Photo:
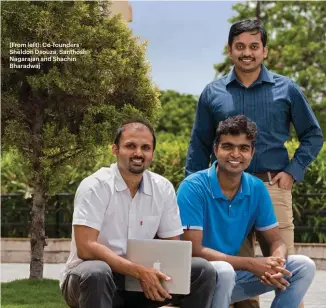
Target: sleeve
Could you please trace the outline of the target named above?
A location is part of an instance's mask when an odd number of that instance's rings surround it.
[[[309,165],[317,156],[323,145],[323,138],[321,129],[317,120],[306,98],[299,87],[292,81],[290,87],[291,113],[292,120],[300,143],[300,145],[295,152],[294,156],[290,163],[284,170],[286,172],[292,175],[292,176],[296,181],[300,182],[304,179],[304,174]]]
[[[274,210],[274,209],[271,198],[267,189],[263,183],[260,183],[258,187],[256,188],[258,188],[260,192],[258,200],[257,217],[256,216],[255,228],[259,231],[265,231],[273,228],[279,225],[275,215]]]
[[[179,209],[177,204],[175,191],[173,185],[169,182],[167,182],[164,198],[164,207],[157,234],[161,238],[166,238],[175,236],[180,235],[183,233],[180,217]]]
[[[203,230],[203,205],[204,203],[200,193],[193,183],[188,180],[184,180],[181,184],[178,190],[177,195],[177,199],[178,205],[180,209],[180,213],[183,229]]]
[[[107,187],[103,187],[101,183],[92,183],[93,180],[87,179],[83,180],[77,189],[74,201],[73,225],[84,225],[95,229],[100,231],[103,221],[106,209],[109,203],[110,199],[110,192]]]
[[[209,109],[207,100],[208,88],[206,87],[200,96],[196,111],[195,121],[192,129],[192,133],[189,146],[188,151],[186,162],[186,176],[187,176],[197,171],[206,169],[209,165],[215,133],[215,129],[214,120],[212,113]]]

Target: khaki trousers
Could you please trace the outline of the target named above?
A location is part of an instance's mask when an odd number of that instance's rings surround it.
[[[294,254],[294,227],[293,220],[292,197],[292,192],[289,190],[280,189],[277,183],[273,185],[269,185],[269,183],[265,181],[265,185],[268,190],[272,200],[276,217],[279,223],[279,227],[282,238],[286,245],[288,249],[288,254]],[[255,233],[251,232],[248,236],[242,246],[238,255],[245,257],[255,257]],[[259,297],[236,303],[232,306],[235,308],[259,308]],[[268,246],[266,242],[259,232],[255,232],[264,256],[269,256],[269,251]]]

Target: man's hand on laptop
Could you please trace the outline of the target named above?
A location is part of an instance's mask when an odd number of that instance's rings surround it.
[[[172,279],[158,270],[151,268],[141,267],[138,272],[139,276],[137,279],[139,280],[142,288],[146,297],[146,298],[150,299],[154,301],[164,301],[166,298],[171,299],[172,297],[163,287],[160,282],[160,280],[170,281],[168,280]]]

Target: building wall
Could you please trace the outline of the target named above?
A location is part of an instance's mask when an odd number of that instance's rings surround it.
[[[123,19],[128,22],[131,22],[132,20],[132,8],[128,0],[122,0],[118,1],[112,1],[111,5],[110,10],[113,14],[121,14]]]
[[[1,238],[1,263],[30,263],[30,240],[27,238]],[[65,263],[69,255],[71,239],[47,239],[47,245],[44,250],[44,263]],[[326,270],[326,244],[300,243],[295,244],[296,253],[306,255],[313,259],[316,263],[318,269]],[[256,245],[256,256],[262,256],[260,246]]]

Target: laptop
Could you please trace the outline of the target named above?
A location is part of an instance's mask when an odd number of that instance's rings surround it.
[[[171,294],[190,294],[191,267],[192,247],[192,241],[166,240],[144,240],[128,239],[126,258],[135,263],[151,268],[156,268],[171,278],[171,281],[162,281],[163,287]],[[125,276],[125,289],[128,291],[136,291],[143,292],[142,288],[138,280],[130,276]]]

